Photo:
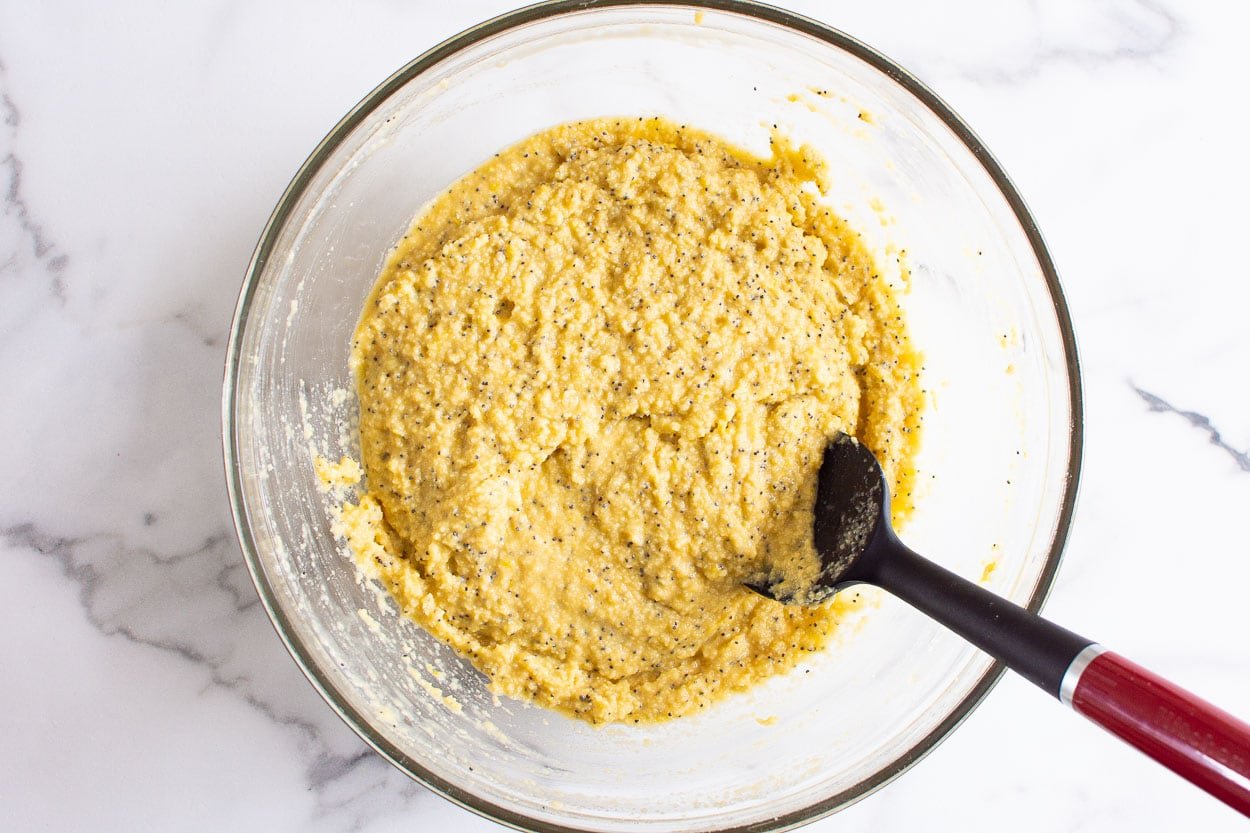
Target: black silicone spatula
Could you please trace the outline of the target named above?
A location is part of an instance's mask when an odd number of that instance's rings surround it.
[[[814,603],[852,584],[876,584],[943,624],[1090,719],[1242,813],[1250,817],[1250,725],[1093,642],[1044,619],[918,555],[901,542],[889,524],[889,492],[881,468],[870,451],[850,436],[840,435],[827,447],[819,475],[814,518],[814,542],[821,559],[821,572],[811,587],[796,588],[780,579],[751,586],[759,593],[785,602]]]

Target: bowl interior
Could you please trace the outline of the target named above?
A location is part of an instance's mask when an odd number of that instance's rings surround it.
[[[932,102],[893,78],[866,49],[827,31],[823,37],[740,12],[649,6],[519,13],[415,62],[377,90],[320,146],[275,213],[241,299],[227,383],[228,463],[244,547],[279,630],[333,705],[399,766],[464,803],[510,822],[536,828],[685,830],[781,826],[835,809],[896,775],[950,729],[988,686],[989,660],[903,605],[884,597],[813,662],[692,718],[658,726],[594,728],[531,705],[495,699],[473,668],[397,613],[386,592],[358,578],[351,559],[330,531],[333,500],[319,489],[311,458],[357,455],[354,391],[347,364],[350,334],[387,252],[425,201],[499,149],[554,123],[602,115],[657,114],[714,131],[764,154],[772,126],[817,148],[830,160],[835,184],[827,200],[866,236],[889,280],[910,287],[903,300],[916,343],[925,354],[926,413],[917,512],[901,533],[913,548],[1021,603],[1036,603],[1050,581],[1070,506],[1074,359],[1045,265],[1004,191]]]

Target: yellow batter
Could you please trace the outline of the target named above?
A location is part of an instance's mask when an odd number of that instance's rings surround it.
[[[825,644],[838,619],[837,602],[807,609],[766,600],[741,585],[775,565],[816,570],[810,530],[815,475],[826,440],[838,431],[853,433],[878,454],[893,485],[896,516],[908,513],[921,398],[917,364],[897,302],[855,233],[816,199],[827,168],[811,151],[775,138],[772,159],[758,159],[705,132],[653,118],[596,120],[555,127],[506,150],[451,187],[423,211],[389,260],[363,313],[353,345],[367,493],[344,509],[342,529],[364,566],[387,586],[406,614],[468,657],[502,694],[530,699],[592,721],[653,721],[684,715],[789,667]]]

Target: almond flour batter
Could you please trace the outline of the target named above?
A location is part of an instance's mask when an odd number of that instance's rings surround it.
[[[855,233],[816,199],[827,168],[811,151],[775,138],[772,159],[758,159],[704,132],[656,118],[595,120],[558,126],[504,151],[452,186],[424,210],[389,259],[363,312],[351,359],[358,387],[365,494],[344,509],[340,528],[365,568],[388,588],[405,613],[469,658],[502,694],[529,699],[597,723],[654,721],[685,715],[788,668],[825,644],[838,623],[840,601],[806,609],[769,601],[741,584],[777,565],[796,573],[817,568],[811,533],[815,476],[825,441],[839,430],[855,434],[881,458],[893,488],[896,518],[908,514],[921,399],[917,362],[896,300]]]

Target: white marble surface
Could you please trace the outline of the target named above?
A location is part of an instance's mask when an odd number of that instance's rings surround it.
[[[436,41],[509,6],[508,1],[330,3],[49,3],[0,3],[0,422],[6,465],[0,495],[0,828],[11,830],[481,831],[498,829],[408,781],[371,752],[331,714],[288,658],[256,601],[230,525],[221,471],[218,402],[224,342],[236,293],[257,234],[289,177],[328,128],[381,78]],[[1047,612],[1243,715],[1250,714],[1250,270],[1244,245],[1250,225],[1245,33],[1250,17],[1244,4],[1171,0],[825,3],[808,0],[791,6],[856,34],[910,67],[962,112],[1006,166],[1036,212],[1064,279],[1083,353],[1088,410],[1085,482],[1068,556]],[[898,782],[812,831],[1244,830],[1242,819],[1010,677],[951,739]]]

